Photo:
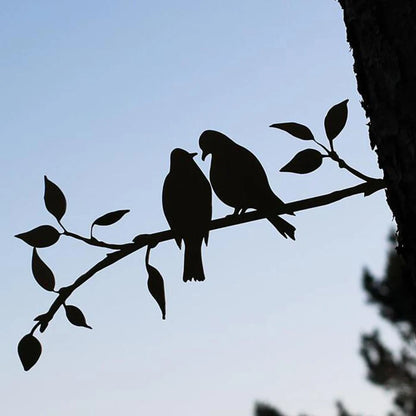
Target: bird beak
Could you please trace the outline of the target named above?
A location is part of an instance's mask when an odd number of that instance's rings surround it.
[[[208,154],[207,152],[203,151],[201,157],[202,161],[203,159],[203,162]]]
[[[192,153],[189,153],[189,154],[192,158],[196,156],[198,153],[196,152]]]

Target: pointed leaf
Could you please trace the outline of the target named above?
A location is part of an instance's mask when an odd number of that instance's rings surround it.
[[[49,291],[53,291],[55,286],[55,280],[54,275],[50,268],[45,264],[38,254],[36,248],[33,248],[32,261],[32,272],[35,279],[38,284],[44,289]]]
[[[58,186],[49,180],[45,174],[44,179],[45,183],[44,198],[45,205],[48,211],[59,221],[61,220],[64,215],[66,211],[66,201],[65,197],[63,193]]]
[[[319,151],[312,149],[305,149],[295,155],[293,159],[280,169],[280,172],[290,172],[294,173],[303,174],[309,173],[319,168],[322,163],[322,159],[323,155]]]
[[[76,326],[80,326],[92,329],[92,327],[87,324],[86,321],[85,317],[81,310],[77,307],[72,305],[65,305],[64,303],[64,305],[66,316],[70,323],[71,323]]]
[[[41,345],[37,338],[30,334],[26,334],[20,341],[17,348],[19,357],[25,371],[27,371],[35,365],[41,355],[42,349]]]
[[[31,246],[41,248],[50,246],[54,244],[59,240],[60,234],[54,227],[47,225],[43,225],[38,227],[27,232],[16,235],[14,236],[22,240]]]
[[[298,123],[292,122],[288,122],[286,123],[278,123],[270,125],[270,127],[277,128],[285,131],[295,137],[304,140],[311,140],[315,139],[310,129],[306,126]]]
[[[162,315],[162,319],[166,319],[166,304],[165,297],[164,282],[163,278],[158,270],[154,267],[149,264],[146,264],[146,268],[148,272],[148,279],[147,283],[148,289],[150,293],[156,301],[161,309]]]
[[[111,225],[120,220],[124,215],[130,211],[131,210],[118,210],[106,214],[98,218],[93,222],[92,226],[96,225],[105,226]]]
[[[41,322],[39,329],[42,334],[47,328],[49,323],[47,322]]]
[[[333,106],[328,112],[325,118],[324,123],[325,131],[328,139],[331,141],[341,132],[345,125],[347,120],[348,112],[347,104],[349,100],[347,99]]]

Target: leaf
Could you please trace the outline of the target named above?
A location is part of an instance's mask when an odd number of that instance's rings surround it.
[[[59,240],[60,234],[54,227],[47,225],[43,225],[38,227],[27,232],[16,235],[14,236],[22,240],[31,246],[41,248],[50,246],[54,244]]]
[[[65,197],[63,193],[58,186],[49,180],[45,174],[44,179],[45,185],[44,196],[44,200],[46,208],[59,222],[64,215],[66,211],[66,201]]]
[[[64,303],[64,305],[66,316],[70,323],[71,323],[76,326],[80,326],[92,329],[92,327],[87,324],[86,321],[85,317],[81,310],[77,307],[72,305],[65,305]]]
[[[279,123],[270,125],[270,127],[272,127],[280,129],[285,131],[295,137],[304,140],[311,140],[315,139],[310,129],[306,126],[298,123],[292,122],[289,122],[285,123]]]
[[[42,334],[47,328],[49,323],[47,322],[41,322],[39,329]]]
[[[111,225],[120,220],[124,215],[130,211],[131,210],[118,210],[106,214],[98,218],[93,222],[92,226],[96,225],[105,226]]]
[[[42,349],[41,345],[38,339],[31,334],[26,334],[20,341],[17,348],[19,357],[25,371],[27,371],[33,367],[36,363],[41,355]]]
[[[348,112],[347,104],[349,100],[347,99],[333,106],[328,112],[325,118],[324,123],[325,130],[327,137],[330,141],[334,140],[339,134],[345,126],[347,120]]]
[[[148,289],[150,293],[156,301],[161,309],[162,315],[162,319],[166,319],[166,306],[164,286],[164,282],[163,278],[158,270],[154,267],[147,263],[146,268],[148,272],[148,279],[147,283]]]
[[[312,149],[306,149],[294,155],[293,159],[280,169],[280,172],[290,172],[294,173],[303,174],[309,173],[319,168],[322,162],[323,155],[319,151]]]
[[[48,291],[53,291],[55,287],[55,280],[54,275],[50,268],[45,264],[38,254],[36,248],[33,248],[32,261],[32,272],[35,279],[38,284],[44,289]]]

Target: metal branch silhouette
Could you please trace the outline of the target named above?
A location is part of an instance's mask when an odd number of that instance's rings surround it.
[[[333,142],[345,125],[347,118],[347,99],[329,109],[324,121],[326,135],[329,142],[329,148],[316,140],[308,127],[298,123],[280,123],[269,126],[286,131],[298,139],[312,141],[324,150],[325,155],[314,149],[304,149],[279,171],[306,174],[320,167],[325,157],[335,161],[338,165],[363,181],[358,185],[311,198],[285,203],[274,194],[270,187],[264,170],[257,158],[248,150],[238,145],[222,133],[211,130],[202,133],[199,143],[203,152],[202,157],[211,154],[210,182],[219,199],[234,209],[234,213],[225,217],[211,220],[211,189],[208,181],[193,160],[195,153],[189,153],[182,149],[173,149],[171,156],[171,168],[163,186],[163,209],[171,229],[150,234],[140,234],[127,244],[113,244],[98,240],[93,235],[94,226],[109,226],[120,220],[129,210],[113,211],[98,218],[92,223],[89,237],[82,236],[67,230],[61,222],[66,212],[66,199],[60,188],[45,176],[45,190],[44,199],[46,208],[57,220],[62,232],[49,225],[44,225],[16,236],[33,247],[32,262],[32,274],[42,289],[58,294],[47,312],[36,317],[36,323],[30,332],[21,339],[18,345],[18,353],[24,369],[29,371],[41,356],[41,344],[34,334],[38,328],[42,334],[62,306],[69,322],[76,326],[91,328],[79,307],[65,303],[73,292],[100,271],[146,246],[145,264],[148,275],[148,289],[160,308],[164,320],[166,315],[166,304],[163,278],[157,269],[150,264],[150,251],[160,243],[174,239],[180,248],[183,239],[185,247],[183,280],[205,280],[201,254],[201,246],[203,239],[207,244],[210,231],[266,218],[284,237],[294,238],[295,227],[281,218],[281,214],[293,214],[300,211],[330,204],[353,195],[361,194],[367,196],[386,187],[383,180],[367,176],[347,164],[335,151]],[[40,257],[36,248],[52,246],[62,236],[77,239],[89,245],[114,250],[75,280],[71,285],[55,290],[55,278],[53,273]],[[246,212],[250,207],[256,210]]]

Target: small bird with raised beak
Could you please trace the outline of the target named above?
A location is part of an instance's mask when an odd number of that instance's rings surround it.
[[[209,227],[212,215],[212,191],[208,180],[193,159],[198,153],[190,153],[177,147],[171,152],[170,161],[170,170],[164,181],[162,196],[162,201],[164,213],[179,248],[181,248],[181,242],[184,241],[185,250],[184,259],[183,278],[185,282],[190,280],[201,281],[205,280],[201,254],[202,241],[208,244]]]
[[[200,135],[199,144],[202,151],[203,161],[207,155],[211,154],[210,180],[213,190],[220,200],[227,205],[234,208],[234,215],[243,214],[248,208],[254,208],[264,215],[269,221],[285,238],[289,237],[294,240],[295,227],[277,215],[276,210],[284,210],[285,205],[283,201],[275,195],[270,186],[264,169],[255,155],[245,148],[239,145],[220,132],[212,130],[206,130]],[[286,212],[292,214],[294,212]]]

